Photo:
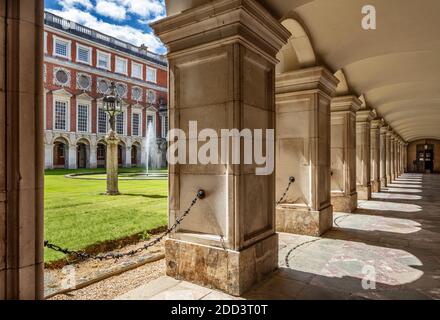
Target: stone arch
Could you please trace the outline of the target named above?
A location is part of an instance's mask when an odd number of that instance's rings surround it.
[[[140,142],[138,141],[133,141],[131,148],[131,165],[134,167],[140,167],[142,163],[142,146]]]
[[[90,168],[90,156],[91,144],[90,140],[84,137],[80,137],[76,142],[76,147],[77,157],[76,155],[77,163],[77,168]]]
[[[56,136],[58,137],[54,137],[52,145],[53,151],[53,168],[58,169],[68,169],[69,167],[69,161],[70,143],[69,139],[63,136]]]
[[[297,70],[303,68],[311,67],[316,65],[316,56],[308,34],[301,24],[296,19],[288,18],[282,21],[282,25],[293,35],[289,39],[286,45],[283,46],[277,55],[279,62],[276,68],[276,73],[282,73]]]
[[[118,165],[124,167],[126,167],[127,160],[126,156],[126,152],[127,148],[128,145],[124,139],[121,139],[118,144]]]

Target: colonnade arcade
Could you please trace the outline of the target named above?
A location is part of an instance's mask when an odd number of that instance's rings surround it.
[[[152,24],[154,31],[168,48],[169,69],[169,127],[187,130],[189,120],[198,121],[199,130],[210,128],[216,130],[238,128],[276,129],[276,171],[270,175],[258,176],[253,173],[255,166],[174,164],[169,166],[169,220],[171,225],[191,201],[196,191],[201,188],[206,191],[206,198],[200,202],[165,244],[167,275],[222,290],[233,295],[240,295],[278,267],[278,231],[318,236],[332,228],[334,211],[353,212],[359,199],[368,199],[406,170],[406,142],[360,91],[354,91],[343,68],[329,67],[314,49],[317,41],[309,36],[308,26],[284,12],[283,16],[253,0],[184,1],[168,0],[167,5],[168,17]],[[0,298],[41,299],[43,294],[43,180],[44,159],[43,116],[43,1],[10,0],[0,3],[1,24],[8,22],[6,29],[10,37],[0,36],[7,50],[0,46],[0,60],[8,69],[1,74],[0,137],[0,217],[7,217],[0,222],[0,288]],[[50,143],[60,143],[70,146],[85,145],[92,154],[96,142],[57,136]],[[294,176],[296,181],[283,202],[275,206],[285,188],[289,176]]]

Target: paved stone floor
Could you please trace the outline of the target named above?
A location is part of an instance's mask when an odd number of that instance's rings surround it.
[[[440,175],[405,174],[380,193],[374,193],[372,201],[359,201],[359,209],[354,214],[334,213],[334,229],[319,238],[280,233],[279,270],[245,294],[242,299],[440,299]],[[223,293],[186,282],[166,277],[161,277],[119,297],[123,299],[237,299]]]

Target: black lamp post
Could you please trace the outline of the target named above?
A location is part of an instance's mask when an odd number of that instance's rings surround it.
[[[104,111],[108,114],[109,118],[110,129],[106,137],[107,147],[107,159],[106,163],[107,179],[107,195],[119,195],[118,184],[118,149],[119,139],[116,132],[116,116],[122,112],[122,100],[119,96],[117,92],[115,84],[112,81],[109,94],[106,94],[103,99]]]

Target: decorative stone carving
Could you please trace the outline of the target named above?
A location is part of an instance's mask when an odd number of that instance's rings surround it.
[[[55,67],[53,70],[53,80],[54,84],[63,87],[70,87],[71,83],[71,74],[70,70],[67,69],[62,67]]]
[[[92,77],[89,75],[85,73],[78,73],[77,76],[77,89],[85,91],[91,91],[92,81]]]

